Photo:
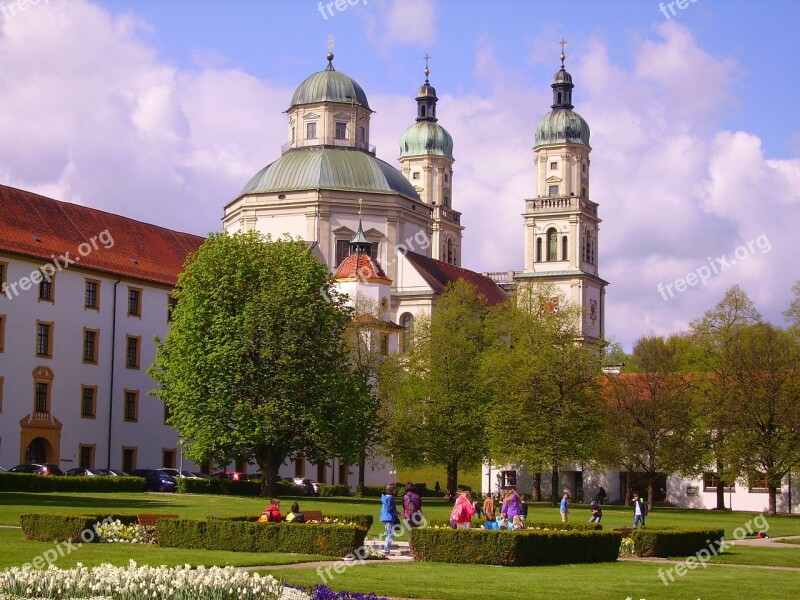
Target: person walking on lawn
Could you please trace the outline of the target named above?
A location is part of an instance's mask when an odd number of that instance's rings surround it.
[[[633,528],[636,529],[640,524],[643,528],[645,525],[645,518],[648,511],[647,502],[642,498],[640,496],[638,492],[634,492],[633,495],[634,515]]]
[[[409,482],[405,487],[405,493],[403,497],[403,517],[408,527],[418,527],[424,519],[421,508],[423,503],[420,496],[416,491],[413,483]]]
[[[569,493],[565,491],[562,498],[560,505],[560,513],[562,522],[568,522],[568,516],[569,510],[568,506],[569,498]]]
[[[470,528],[471,520],[476,511],[470,491],[461,491],[456,501],[450,517],[451,524],[455,524],[455,528],[462,529],[466,529]]]
[[[386,486],[385,492],[381,497],[381,510],[380,519],[385,527],[385,535],[384,554],[388,555],[395,536],[395,525],[399,524],[400,520],[396,505],[395,499],[397,488],[393,483]]]
[[[493,497],[490,493],[486,493],[483,505],[483,513],[487,516],[487,520],[490,514],[495,515],[495,501]]]

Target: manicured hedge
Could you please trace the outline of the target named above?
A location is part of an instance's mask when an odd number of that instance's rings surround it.
[[[207,479],[179,478],[177,482],[177,491],[181,493],[259,496],[261,491],[261,482],[256,480],[236,481],[220,479]],[[280,481],[276,483],[276,495],[282,497],[297,495],[298,490],[291,482]]]
[[[411,547],[415,560],[456,563],[522,566],[617,561],[622,534],[614,532],[590,531],[543,531],[533,530],[511,531],[490,531],[477,529],[419,528],[411,531]]]
[[[331,514],[323,512],[323,517],[343,523],[351,523],[363,528],[369,530],[374,521],[373,515],[365,514],[339,514],[335,513]],[[243,522],[254,522],[258,521],[259,516],[245,515],[222,515],[209,517],[208,520],[221,520]]]
[[[320,491],[320,496],[324,497],[343,496],[350,496],[350,486],[344,485],[336,484],[338,485],[322,485]]]
[[[634,551],[637,556],[648,557],[684,557],[693,555],[702,549],[708,550],[711,543],[724,539],[724,529],[710,528],[654,528],[642,527],[634,531],[631,536],[634,543]]]
[[[372,497],[379,498],[385,491],[386,487],[379,485],[365,485],[362,489],[362,497]],[[326,486],[323,486],[323,490]]]
[[[548,522],[524,520],[525,530],[539,530],[576,531],[601,531],[603,528],[601,524],[595,523],[571,522]],[[428,520],[428,526],[449,526],[449,520],[441,519]],[[482,517],[480,518],[473,518],[472,523],[472,527],[476,529],[481,528],[486,519]],[[423,513],[425,507],[423,503]]]
[[[93,531],[93,526],[109,517],[113,520],[118,520],[127,525],[137,522],[137,515],[125,514],[99,514],[77,515],[71,514],[37,513],[35,514],[21,514],[20,519],[20,524],[26,539],[42,541],[59,541],[84,542],[93,541],[94,535],[90,541],[88,533],[81,540],[81,533],[85,530]]]
[[[36,474],[0,472],[0,490],[14,492],[100,492],[104,493],[129,492],[144,492],[146,485],[144,478],[134,477],[96,476],[44,476]]]
[[[254,523],[221,519],[202,521],[182,519],[170,520],[157,521],[156,530],[159,545],[163,547],[251,552],[289,552],[344,557],[364,544],[366,529],[354,525],[270,523]]]

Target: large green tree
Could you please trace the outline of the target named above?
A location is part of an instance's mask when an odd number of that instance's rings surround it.
[[[211,459],[223,465],[238,457],[257,462],[262,474],[262,495],[273,494],[279,468],[289,457],[303,455],[313,460],[348,453],[348,424],[357,418],[360,408],[354,386],[344,334],[352,315],[331,287],[327,271],[299,241],[287,239],[273,241],[253,233],[228,235],[212,234],[186,264],[175,291],[177,305],[172,314],[171,330],[163,341],[159,340],[155,362],[149,372],[161,386],[152,393],[166,402],[170,423],[187,443],[186,456],[198,461]]]
[[[520,286],[516,302],[493,309],[490,321],[489,346],[483,355],[482,374],[493,394],[494,406],[489,418],[489,445],[492,459],[503,463],[520,464],[534,474],[533,498],[538,499],[540,494],[538,474],[544,469],[551,472],[551,501],[555,504],[558,498],[559,466],[588,460],[599,423],[599,398],[602,355],[600,348],[579,341],[579,325],[583,315],[579,308],[572,307],[551,286]]]
[[[486,428],[485,419],[488,409],[488,395],[479,374],[480,355],[484,345],[484,322],[486,302],[469,283],[459,280],[453,284],[440,296],[430,319],[417,318],[410,350],[387,359],[381,373],[380,387],[386,421],[384,444],[400,465],[411,466],[422,464],[442,465],[446,467],[448,493],[456,494],[458,470],[478,465],[486,454]]]
[[[695,393],[697,413],[701,434],[705,436],[707,446],[709,450],[709,461],[713,464],[717,479],[716,494],[716,508],[720,510],[725,508],[724,494],[726,485],[733,485],[734,480],[741,475],[732,456],[730,434],[736,429],[731,408],[734,401],[733,395],[740,390],[732,378],[733,363],[731,354],[735,349],[732,343],[733,339],[743,328],[761,321],[761,317],[751,300],[743,289],[736,285],[728,289],[718,305],[690,324],[691,347],[688,356],[693,375],[689,381]]]

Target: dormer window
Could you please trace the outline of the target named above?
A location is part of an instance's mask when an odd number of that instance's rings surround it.
[[[347,124],[343,122],[335,122],[335,139],[341,139],[339,140],[347,139]]]

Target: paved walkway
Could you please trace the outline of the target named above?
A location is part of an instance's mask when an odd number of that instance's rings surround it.
[[[800,539],[800,536],[780,536],[782,537],[768,538],[745,538],[741,540],[735,541],[736,545],[752,546],[759,547],[770,547],[793,548],[797,549],[800,553],[800,545],[789,543],[781,543],[782,540],[792,539],[796,540]]]

